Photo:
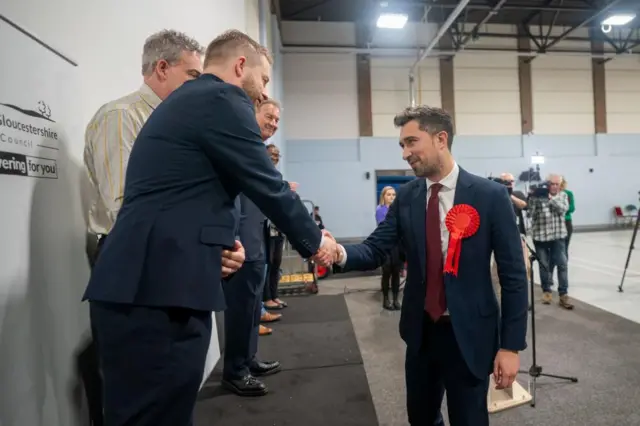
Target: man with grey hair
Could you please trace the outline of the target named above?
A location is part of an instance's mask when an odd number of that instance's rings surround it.
[[[518,352],[526,348],[527,312],[527,283],[519,234],[510,198],[504,186],[485,178],[473,175],[458,166],[451,153],[453,138],[453,119],[447,112],[439,108],[422,106],[407,108],[395,117],[394,123],[400,130],[399,143],[403,156],[418,178],[401,187],[384,220],[363,243],[337,247],[336,260],[342,271],[375,269],[383,264],[390,252],[400,244],[407,256],[408,271],[400,322],[400,334],[406,345],[405,365],[408,419],[412,426],[445,426],[439,413],[446,390],[449,419],[451,426],[489,426],[487,399],[489,375],[493,373],[497,387],[510,387],[517,374],[520,362]],[[501,311],[491,282],[490,263],[492,252],[496,259],[501,287]]]
[[[553,268],[557,267],[559,301],[559,306],[571,311],[574,307],[569,298],[568,291],[568,262],[566,252],[566,244],[567,230],[565,220],[565,216],[569,208],[569,201],[567,193],[561,190],[562,176],[557,174],[550,174],[547,179],[547,189],[539,188],[531,193],[528,204],[531,221],[531,232],[536,252],[539,258],[539,269],[542,291],[543,289],[542,303],[547,305],[552,302]]]
[[[142,57],[142,68],[143,84],[137,91],[101,106],[86,128],[84,158],[85,168],[88,175],[92,191],[88,219],[87,253],[92,267],[95,262],[100,249],[114,224],[123,200],[124,182],[130,152],[138,133],[157,106],[185,81],[197,78],[202,72],[202,56],[204,49],[198,42],[184,34],[173,30],[165,30],[152,35],[145,41]],[[92,425],[99,426],[103,425],[102,410],[102,382],[99,374],[96,350],[93,341],[89,341],[78,356],[78,368],[84,384]],[[232,268],[240,266],[234,262],[226,264]],[[231,262],[232,258],[224,261]]]

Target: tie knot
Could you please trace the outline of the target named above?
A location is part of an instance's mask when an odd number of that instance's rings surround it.
[[[439,183],[434,183],[430,186],[431,192],[431,194],[430,194],[432,197],[437,195],[441,189],[442,189],[443,185]]]

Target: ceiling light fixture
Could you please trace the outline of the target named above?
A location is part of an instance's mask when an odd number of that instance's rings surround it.
[[[408,20],[408,15],[404,14],[382,13],[379,17],[376,24],[377,28],[396,29],[400,29],[404,28]]]
[[[602,23],[603,26],[622,26],[627,24],[633,20],[637,16],[634,14],[617,14],[607,17]]]

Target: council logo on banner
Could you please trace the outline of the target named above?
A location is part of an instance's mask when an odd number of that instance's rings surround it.
[[[24,154],[36,154],[37,157],[41,151],[48,152],[54,156],[58,150],[59,136],[56,126],[56,122],[52,118],[51,108],[45,101],[39,101],[34,109],[24,108],[14,104],[6,103],[0,101],[0,146],[13,150],[15,148],[7,148],[12,145],[20,151],[28,151]]]
[[[52,179],[58,179],[58,174],[57,165],[56,160],[29,156],[21,154],[0,151],[0,174],[5,175],[11,175],[29,177]]]

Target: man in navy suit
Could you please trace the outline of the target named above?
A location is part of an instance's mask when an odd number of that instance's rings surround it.
[[[132,149],[127,170],[123,205],[92,272],[84,298],[90,301],[90,317],[104,380],[104,418],[106,426],[189,426],[201,381],[211,334],[211,312],[226,309],[222,280],[228,277],[221,260],[224,251],[243,251],[235,236],[238,213],[233,205],[236,198],[242,192],[288,236],[292,245],[301,255],[329,265],[336,245],[330,238],[324,238],[297,195],[292,191],[268,158],[255,117],[254,102],[265,98],[264,89],[270,78],[271,58],[266,49],[240,31],[229,31],[216,38],[206,49],[203,76],[180,87],[158,106],[141,130]]]
[[[336,262],[345,270],[369,270],[378,268],[399,241],[407,255],[408,271],[400,322],[400,333],[407,346],[406,363],[407,409],[411,426],[443,425],[440,410],[445,390],[447,394],[448,415],[452,426],[485,426],[489,424],[487,401],[489,375],[493,373],[498,387],[508,387],[514,382],[519,366],[518,352],[526,348],[527,310],[527,282],[520,238],[512,205],[505,187],[490,180],[472,175],[458,166],[452,157],[453,125],[451,117],[442,109],[422,106],[408,108],[395,117],[394,124],[401,129],[400,142],[404,159],[409,163],[418,178],[400,188],[386,218],[362,244],[338,246]],[[501,314],[492,284],[490,262],[492,251],[497,262],[501,287]],[[448,263],[447,257],[456,251],[456,241],[460,241],[459,262]],[[462,239],[457,239],[457,230],[463,231]]]
[[[241,396],[262,396],[267,394],[268,390],[265,384],[257,378],[277,373],[282,369],[278,361],[260,361],[256,359],[262,303],[262,295],[265,279],[266,266],[265,245],[265,216],[255,204],[244,194],[239,194],[240,216],[238,236],[245,249],[245,262],[238,272],[223,285],[227,304],[224,316],[225,334],[224,364],[222,386]],[[262,139],[266,141],[274,135],[277,130],[280,116],[280,106],[275,100],[269,99],[260,103],[256,108],[256,117],[260,130]]]

